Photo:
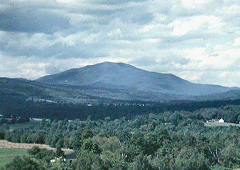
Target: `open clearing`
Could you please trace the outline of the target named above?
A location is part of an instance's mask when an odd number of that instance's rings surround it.
[[[224,126],[239,126],[240,128],[240,124],[229,123],[225,123],[224,121],[224,123],[212,122],[207,122],[203,124],[208,127]]]
[[[27,149],[15,148],[1,148],[0,151],[0,167],[2,167],[6,164],[12,161],[15,156],[18,156],[27,155]]]
[[[54,150],[56,149],[49,146],[50,145],[41,144],[25,143],[13,143],[6,140],[0,140],[0,149],[3,148],[17,148],[26,149],[30,149],[34,146],[38,146],[38,147],[43,149],[44,148],[45,148],[49,150]],[[63,148],[61,149],[65,152],[70,152],[74,150],[70,149],[67,149]]]
[[[4,166],[6,164],[12,161],[15,156],[18,156],[27,155],[27,150],[32,148],[33,146],[37,146],[42,149],[45,148],[49,150],[54,150],[56,149],[49,146],[50,145],[40,144],[22,143],[15,143],[9,142],[5,140],[0,140],[0,168]],[[74,151],[71,149],[66,149],[62,148],[62,150],[66,153],[70,153]]]
[[[54,150],[56,148],[51,148],[50,146],[42,144],[38,144],[26,143],[13,143],[6,140],[0,140],[0,148],[19,148],[26,149],[30,149],[34,146],[39,146],[39,148],[45,148],[50,150]]]

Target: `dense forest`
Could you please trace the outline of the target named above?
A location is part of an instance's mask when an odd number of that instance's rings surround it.
[[[82,107],[86,110],[88,109],[96,113],[91,116],[85,117],[85,119],[76,119],[72,120],[64,119],[44,119],[39,122],[29,122],[20,124],[2,123],[0,130],[0,138],[13,142],[24,143],[40,143],[47,144],[56,148],[56,151],[50,151],[35,147],[29,150],[29,156],[17,157],[10,163],[6,165],[3,169],[36,169],[78,169],[86,170],[97,169],[148,170],[174,170],[178,169],[187,170],[213,170],[240,168],[240,127],[238,126],[240,119],[240,105],[224,105],[216,107],[207,107],[205,103],[201,103],[196,107],[194,103],[191,105],[183,104],[161,108],[158,106],[145,107],[141,106],[130,106],[118,107],[114,106],[88,107]],[[231,126],[205,126],[205,121],[222,118],[227,122],[236,123]],[[65,156],[60,148],[72,148],[76,154],[76,159],[69,161],[63,161]],[[116,113],[116,117],[106,114],[103,119],[104,114],[99,117],[94,117],[101,113],[105,110],[112,110],[105,113]],[[62,156],[63,158],[51,164],[50,160]]]
[[[106,119],[104,117],[109,117],[112,119],[118,119],[124,117],[128,119],[132,119],[138,115],[142,115],[150,113],[162,113],[166,111],[188,111],[193,112],[202,108],[207,108],[211,107],[218,108],[222,106],[231,105],[240,105],[240,100],[214,101],[204,101],[200,102],[192,101],[173,101],[166,103],[149,102],[139,101],[122,101],[106,100],[95,105],[80,104],[64,103],[54,103],[45,101],[39,102],[35,102],[31,100],[27,101],[23,98],[12,94],[8,96],[0,95],[0,114],[7,118],[16,117],[20,117],[23,121],[29,118],[45,118],[53,120],[55,119],[60,120],[66,119],[71,120],[77,119],[86,120],[90,116],[92,120]]]

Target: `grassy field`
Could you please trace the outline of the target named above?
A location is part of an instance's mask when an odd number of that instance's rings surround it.
[[[17,148],[0,148],[0,167],[2,167],[6,164],[12,161],[15,156],[18,156],[27,155],[27,149]]]
[[[43,149],[44,148],[50,150],[54,150],[57,148],[53,148],[48,145],[42,144],[25,143],[13,143],[6,140],[0,140],[0,149],[3,148],[14,148],[21,149],[19,148],[24,149],[30,149],[34,146],[38,146],[38,147]],[[72,149],[62,148],[62,151],[66,152],[66,153],[74,151]]]
[[[208,127],[212,127],[221,126],[239,126],[240,128],[240,124],[229,123],[225,123],[224,121],[224,123],[212,122],[206,122],[204,125]]]
[[[40,124],[39,122],[35,121],[29,121],[31,122],[20,123],[14,124],[10,124],[11,126],[11,128],[16,129],[14,128],[21,129],[25,129],[32,128]]]
[[[12,161],[15,156],[18,156],[27,155],[27,150],[32,148],[33,146],[37,146],[40,148],[44,148],[50,150],[55,150],[55,148],[51,148],[50,146],[44,144],[40,144],[22,143],[15,143],[9,142],[5,140],[0,140],[0,168],[6,164]],[[65,154],[69,154],[70,153],[74,151],[72,149],[68,149],[62,148]]]

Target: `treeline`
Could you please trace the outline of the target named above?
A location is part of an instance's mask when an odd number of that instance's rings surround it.
[[[89,117],[85,120],[76,119],[70,122],[66,119],[49,121],[45,119],[34,126],[24,127],[20,128],[5,124],[1,126],[1,138],[14,142],[43,143],[58,148],[55,153],[37,149],[35,148],[29,151],[30,155],[26,157],[19,157],[9,164],[5,166],[6,170],[17,166],[24,167],[24,164],[31,164],[38,169],[120,169],[143,170],[147,169],[152,170],[170,170],[181,169],[186,170],[231,169],[240,167],[240,128],[236,126],[222,127],[214,127],[210,128],[204,126],[205,120],[216,118],[224,118],[224,120],[239,121],[240,115],[240,107],[236,105],[228,105],[217,108],[208,108],[192,111],[168,111],[156,113],[150,113],[142,115],[138,115],[131,119],[124,117],[116,119],[112,119],[109,117],[99,120],[93,120]],[[60,159],[54,163],[50,163],[50,159],[62,154],[61,148],[73,148],[77,154],[77,158],[71,162],[65,162]]]
[[[64,120],[65,118],[69,120],[79,119],[83,120],[87,120],[90,116],[92,120],[96,120],[103,119],[106,117],[110,117],[112,119],[118,119],[124,117],[128,119],[132,119],[138,115],[142,115],[150,113],[154,113],[156,114],[168,111],[174,112],[175,111],[186,111],[193,112],[203,108],[218,108],[223,107],[229,105],[240,105],[240,100],[218,101],[195,102],[191,101],[173,101],[169,103],[138,102],[133,102],[121,101],[124,103],[121,105],[116,105],[111,102],[107,105],[101,104],[97,106],[88,106],[81,104],[58,103],[38,102],[32,102],[30,101],[26,102],[21,100],[17,100],[5,101],[0,97],[0,101],[3,100],[0,104],[0,113],[6,117],[4,118],[19,117],[23,119],[23,120],[27,120],[27,118],[47,118],[53,120],[55,119],[60,120]],[[228,120],[231,122],[235,122],[238,120]]]

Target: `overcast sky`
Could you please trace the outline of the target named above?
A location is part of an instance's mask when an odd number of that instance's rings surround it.
[[[0,77],[18,77],[30,79],[35,79],[45,75],[52,74],[74,68],[106,61],[119,62],[124,62],[145,70],[163,73],[171,73],[195,83],[216,84],[227,86],[240,86],[240,0],[234,0],[114,0],[0,0]]]

